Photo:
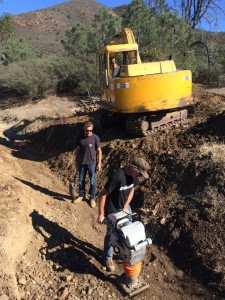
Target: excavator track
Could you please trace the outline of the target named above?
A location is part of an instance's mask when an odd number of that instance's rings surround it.
[[[139,117],[138,118],[134,116],[130,117],[127,118],[126,123],[126,132],[131,135],[138,137],[142,137],[152,133],[152,132],[159,131],[166,128],[174,126],[177,124],[181,123],[183,120],[187,119],[188,113],[189,112],[185,109],[182,110],[168,113],[167,114],[149,117],[145,116]]]
[[[157,115],[159,114],[149,116],[148,114],[145,115],[135,114],[131,116],[129,115],[123,115],[111,112],[104,111],[104,112],[97,116],[90,117],[90,122],[91,120],[96,128],[105,130],[115,126],[120,126],[125,127],[126,132],[130,135],[137,137],[143,137],[155,132],[180,124],[183,120],[187,119],[188,113],[188,109],[183,109],[183,110],[171,112],[165,114]]]
[[[126,121],[126,132],[131,135],[136,136],[146,136],[148,133],[149,126],[149,122],[145,120],[147,118],[145,117],[138,117],[140,118],[134,117],[128,117]]]
[[[109,112],[105,110],[101,110],[96,113],[91,114],[90,118],[89,119],[93,124],[96,129],[103,130],[110,128],[114,126],[115,126],[116,122],[116,114]]]

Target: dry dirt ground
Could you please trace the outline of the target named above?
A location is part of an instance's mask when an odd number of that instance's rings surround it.
[[[105,299],[124,299],[125,296],[117,285],[116,279],[122,272],[121,261],[116,257],[117,269],[115,274],[107,274],[101,264],[102,249],[105,226],[96,223],[97,209],[91,209],[88,202],[84,201],[76,205],[72,204],[68,191],[68,185],[73,179],[76,172],[73,151],[83,123],[94,112],[99,109],[96,103],[87,99],[78,99],[74,97],[52,97],[35,102],[27,102],[17,99],[5,99],[1,100],[0,125],[0,175],[1,179],[0,184],[0,300],[39,299]],[[217,91],[209,92],[196,85],[194,89],[195,103],[195,115],[181,126],[150,135],[144,138],[132,138],[119,128],[98,132],[102,141],[103,159],[103,169],[98,175],[98,191],[101,189],[110,174],[121,165],[126,164],[133,156],[142,156],[151,163],[151,178],[141,183],[135,194],[132,206],[133,210],[138,212],[146,227],[147,235],[153,237],[153,245],[149,247],[145,257],[141,275],[150,286],[148,290],[134,297],[134,299],[152,299],[159,300],[168,299],[197,300],[225,299],[225,174],[225,98]]]

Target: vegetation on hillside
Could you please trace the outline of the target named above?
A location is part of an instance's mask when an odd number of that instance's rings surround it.
[[[1,16],[0,21],[0,41],[1,43],[6,41],[14,37],[15,29],[13,23],[12,18],[10,14],[5,13]]]
[[[224,43],[220,43],[218,36],[201,30],[195,31],[187,16],[181,14],[179,10],[173,10],[162,0],[147,1],[141,0],[133,0],[130,5],[122,7],[121,14],[117,14],[100,6],[99,10],[94,16],[90,26],[85,26],[80,22],[74,20],[72,28],[66,30],[61,43],[62,51],[58,51],[53,55],[38,52],[32,45],[32,39],[14,37],[14,29],[11,16],[7,14],[0,17],[0,31],[5,38],[1,42],[2,53],[0,67],[1,76],[0,81],[0,89],[9,89],[33,98],[56,92],[76,92],[88,95],[97,94],[96,71],[96,53],[99,48],[110,42],[115,35],[124,27],[130,27],[134,33],[140,48],[140,54],[143,61],[154,61],[170,59],[174,59],[179,69],[191,69],[195,81],[217,81],[219,76],[225,72],[225,60],[223,54],[225,50]],[[52,49],[48,49],[51,54]]]

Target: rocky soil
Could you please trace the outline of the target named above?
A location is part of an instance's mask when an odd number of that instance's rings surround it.
[[[37,102],[27,102],[17,99],[5,99],[1,100],[0,125],[1,159],[0,170],[0,242],[1,264],[0,273],[0,300],[41,299],[123,299],[127,297],[117,284],[117,277],[123,272],[120,259],[116,257],[117,268],[115,274],[108,274],[102,265],[102,249],[105,226],[96,223],[97,209],[91,209],[87,201],[77,204],[72,204],[68,191],[68,186],[76,174],[74,151],[76,139],[82,128],[83,122],[99,109],[97,103],[89,99],[78,99],[74,97],[51,97]],[[194,86],[195,106],[195,114],[181,126],[155,133],[144,138],[135,138],[128,136],[120,127],[97,132],[101,138],[103,154],[103,170],[98,173],[98,192],[114,170],[136,156],[144,157],[151,163],[151,175],[149,179],[141,182],[132,203],[133,210],[138,212],[146,227],[147,235],[153,237],[153,245],[149,247],[144,260],[141,275],[150,286],[148,290],[134,297],[134,299],[190,299],[197,300],[225,299],[225,183],[225,97],[217,91],[209,92],[199,86]]]

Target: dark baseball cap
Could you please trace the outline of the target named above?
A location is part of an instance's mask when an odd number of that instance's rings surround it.
[[[139,169],[139,170],[144,177],[144,178],[148,179],[149,177],[148,173],[146,173],[150,170],[150,166],[149,164],[145,159],[141,158],[137,158],[130,162],[133,166],[137,166]]]

